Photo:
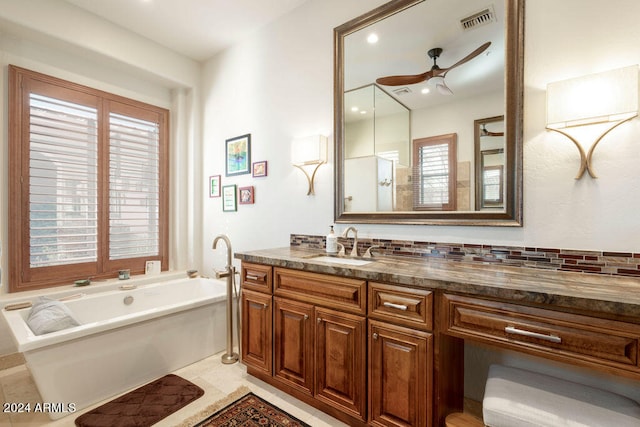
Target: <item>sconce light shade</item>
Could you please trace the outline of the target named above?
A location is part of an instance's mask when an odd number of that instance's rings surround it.
[[[307,178],[309,185],[307,195],[314,195],[314,181],[316,173],[320,165],[326,163],[327,159],[327,137],[320,134],[301,138],[295,138],[292,143],[292,164],[303,172]],[[305,166],[315,166],[310,175]]]
[[[560,133],[570,139],[578,148],[581,158],[581,166],[576,179],[580,179],[586,170],[593,179],[597,177],[593,171],[591,164],[592,155],[595,148],[602,138],[616,127],[638,115],[638,65],[547,84],[547,129]],[[587,153],[578,141],[568,133],[568,128],[595,124],[600,123],[610,123],[607,129],[598,136]]]
[[[599,123],[622,120],[636,115],[638,111],[638,65],[627,67],[572,79],[551,83],[547,87],[547,127],[557,129]]]
[[[327,137],[320,135],[315,135],[301,138],[295,138],[292,143],[292,163],[295,165],[308,165],[321,163],[325,163],[327,159]]]

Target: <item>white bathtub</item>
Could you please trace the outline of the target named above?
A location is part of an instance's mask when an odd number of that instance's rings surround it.
[[[121,290],[114,285],[112,290],[83,296],[64,302],[82,325],[36,337],[25,322],[31,308],[11,311],[2,310],[20,351],[24,354],[26,362],[44,402],[58,405],[53,407],[59,409],[73,407],[77,410],[150,381],[223,350],[226,342],[226,282],[217,280],[200,278],[184,279],[141,285],[132,290]],[[59,412],[51,412],[50,416],[53,420],[66,415],[71,411],[63,409]],[[133,302],[127,306],[125,300],[132,296]],[[54,293],[48,297],[57,298]]]

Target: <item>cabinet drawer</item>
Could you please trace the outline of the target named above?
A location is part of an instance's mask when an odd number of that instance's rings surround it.
[[[259,292],[267,293],[271,294],[273,289],[272,282],[272,267],[270,266],[243,262],[242,265],[241,276],[243,289],[253,290]]]
[[[632,324],[593,317],[479,299],[452,295],[444,295],[444,305],[445,323],[448,333],[458,336],[474,338],[483,341],[497,342],[512,348],[534,354],[545,353],[573,360],[579,359],[602,364],[627,368],[638,365],[638,343],[640,336],[640,325]]]
[[[275,267],[274,272],[274,295],[285,297],[357,314],[366,314],[366,281],[288,269]]]
[[[368,294],[369,302],[368,314],[370,318],[386,321],[405,326],[425,330],[431,330],[433,327],[433,292],[426,290],[422,290],[407,288],[399,286],[370,282]]]

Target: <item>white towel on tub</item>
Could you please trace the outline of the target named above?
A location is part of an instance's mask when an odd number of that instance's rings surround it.
[[[39,297],[36,301],[31,310],[27,320],[27,324],[36,335],[40,335],[53,332],[80,325],[66,305],[62,302],[45,297]]]

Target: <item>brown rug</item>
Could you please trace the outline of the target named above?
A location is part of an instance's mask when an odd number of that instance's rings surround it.
[[[204,390],[192,383],[174,374],[170,374],[136,389],[90,411],[76,418],[75,423],[77,427],[148,427],[168,416],[200,397],[204,394]]]
[[[312,427],[277,407],[267,402],[258,396],[250,392],[217,412],[211,415],[196,425],[196,427],[223,427],[240,426],[244,427],[259,426],[282,427]]]

